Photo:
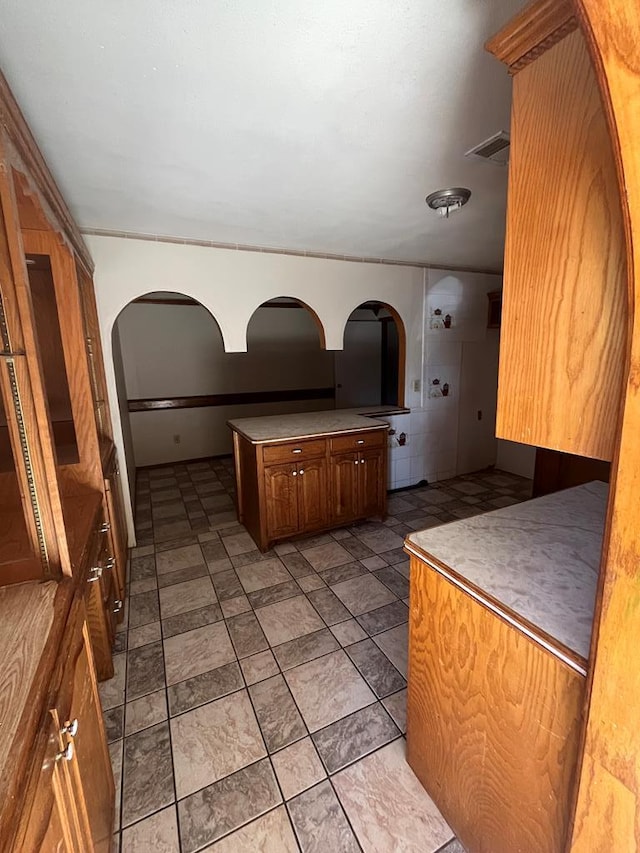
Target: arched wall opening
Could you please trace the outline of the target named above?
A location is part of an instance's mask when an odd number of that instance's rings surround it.
[[[226,352],[220,326],[212,313],[197,300],[177,292],[150,292],[132,301],[119,313],[112,330],[112,350],[130,484],[137,467],[231,454],[232,444],[228,419],[334,408],[334,353],[324,350],[324,331],[316,314],[302,302],[285,296],[265,302],[254,311],[247,326],[247,352]]]
[[[344,349],[336,352],[335,368],[336,384],[336,408],[345,408],[365,406],[404,406],[406,351],[406,335],[404,325],[398,313],[392,306],[377,300],[370,300],[357,306],[350,314],[344,328]]]

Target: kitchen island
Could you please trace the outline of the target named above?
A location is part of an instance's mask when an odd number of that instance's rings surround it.
[[[408,536],[405,544],[411,560],[407,749],[409,763],[467,850],[495,852],[563,851],[570,819],[608,488],[605,483],[595,482]]]
[[[387,423],[352,410],[332,410],[309,413],[229,420],[233,435],[237,490],[237,508],[239,521],[244,524],[262,552],[274,543],[299,535],[338,527],[373,516],[384,517],[386,513]]]

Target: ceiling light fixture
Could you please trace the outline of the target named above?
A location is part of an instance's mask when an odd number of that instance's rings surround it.
[[[461,208],[469,199],[472,193],[468,188],[456,187],[436,191],[428,195],[425,200],[429,207],[437,212],[440,216],[448,218],[450,213]]]

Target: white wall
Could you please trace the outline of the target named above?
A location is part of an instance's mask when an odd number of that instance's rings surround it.
[[[487,329],[487,293],[501,287],[501,278],[494,275],[429,269],[427,273],[423,318],[423,341],[422,408],[412,409],[409,448],[401,450],[402,458],[398,460],[399,474],[398,481],[408,486],[425,478],[430,482],[481,469],[496,462],[495,420],[497,385],[498,331]],[[452,324],[447,329],[442,322],[448,313]],[[439,395],[445,383],[449,386],[448,396]],[[483,412],[481,421],[476,420],[479,408]],[[439,320],[435,312],[438,308],[441,312]]]
[[[177,291],[198,300],[218,321],[227,352],[246,352],[247,326],[254,311],[264,302],[280,296],[296,297],[312,308],[324,326],[327,350],[342,349],[345,325],[351,312],[364,301],[377,300],[395,307],[405,326],[407,343],[405,402],[412,414],[398,417],[398,430],[407,432],[407,446],[390,448],[391,486],[402,487],[426,479],[432,481],[488,464],[489,446],[495,448],[496,440],[474,429],[467,415],[482,405],[488,423],[494,424],[495,388],[489,393],[487,374],[477,379],[465,376],[464,387],[478,390],[469,406],[460,400],[466,359],[464,346],[470,344],[470,364],[486,357],[489,364],[495,357],[495,341],[486,337],[486,292],[500,286],[499,276],[448,272],[388,264],[362,263],[279,254],[228,250],[189,245],[122,238],[89,236],[87,240],[96,264],[95,282],[103,339],[108,386],[114,414],[114,433],[120,455],[123,451],[122,430],[117,413],[111,334],[114,322],[126,305],[138,296],[155,291]],[[451,330],[430,329],[430,311],[435,307],[446,309],[454,318]],[[429,397],[427,383],[436,376],[450,383],[449,397]],[[460,441],[477,443],[477,450],[457,447]]]
[[[321,349],[318,329],[310,313],[300,308],[258,308],[251,320],[248,331],[248,353],[225,353],[219,327],[209,312],[201,306],[134,303],[126,307],[117,320],[115,328],[119,331],[129,399],[191,396],[226,393],[334,387],[333,353]],[[138,412],[130,415],[135,464],[141,466],[232,453],[232,440],[227,419],[333,408],[333,400],[319,399],[306,401]]]
[[[380,404],[381,390],[381,354],[382,324],[375,320],[352,320],[345,326],[344,349],[335,353],[336,408],[346,408]]]
[[[536,449],[534,446],[518,443],[506,440],[498,440],[497,461],[497,467],[505,471],[520,475],[524,477],[533,478],[535,465]]]

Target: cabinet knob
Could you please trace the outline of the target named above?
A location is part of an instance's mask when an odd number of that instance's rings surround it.
[[[123,606],[123,601],[119,599],[118,599],[114,601],[113,613],[117,614],[122,610]]]
[[[299,472],[300,475],[303,475],[304,473],[304,469],[301,469]]]
[[[74,746],[73,742],[69,742],[63,750],[57,753],[55,757],[56,761],[63,760],[69,761],[72,759],[74,752]]]
[[[106,521],[101,524],[99,531],[101,533],[105,533],[109,531],[110,529],[110,523]]]
[[[298,472],[297,471],[293,471],[292,476],[295,477],[296,477]]]
[[[365,441],[364,439],[361,439],[357,440],[357,442],[358,445],[362,445],[366,442]]]
[[[101,578],[103,571],[103,566],[96,566],[90,569],[90,575],[87,582],[93,582],[97,581]]]
[[[302,449],[298,448],[292,450],[292,453],[297,454],[298,454],[302,453]]]
[[[78,728],[78,720],[79,719],[75,718],[71,721],[67,721],[61,729],[60,732],[62,734],[68,734],[72,739],[77,734]]]
[[[115,557],[110,557],[106,560],[104,568],[107,569],[112,569],[116,566],[116,561]]]
[[[365,459],[361,459],[360,462],[361,464],[365,464],[366,459],[365,461]]]
[[[358,465],[359,463],[358,459],[357,461],[356,459],[354,462],[355,465]]]

